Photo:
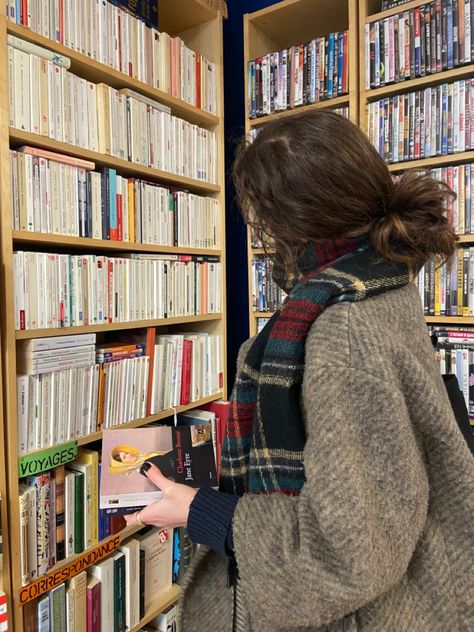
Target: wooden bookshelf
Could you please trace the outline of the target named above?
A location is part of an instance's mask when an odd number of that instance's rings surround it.
[[[194,192],[207,195],[221,191],[220,184],[214,184],[159,170],[123,159],[93,151],[67,143],[29,132],[22,131],[14,128],[10,128],[10,146],[14,148],[24,145],[30,145],[55,152],[65,154],[94,162],[98,166],[103,166],[116,169],[120,175],[140,178],[165,185],[185,188]]]
[[[186,405],[182,405],[164,410],[152,415],[139,419],[112,427],[112,429],[122,429],[145,426],[153,422],[159,421],[173,416],[175,411],[178,414],[197,408],[214,401],[221,399],[223,396],[223,390],[209,396]],[[103,435],[102,431],[98,431],[78,438],[74,440],[78,446],[84,446],[101,439]],[[34,454],[39,455],[43,452],[49,450],[49,447],[28,452],[28,455]]]
[[[130,632],[139,632],[142,628],[144,626],[156,617],[178,601],[180,594],[180,586],[174,584],[171,588],[160,594],[155,601],[152,606],[150,606],[138,625],[131,628]]]
[[[54,234],[23,231],[19,231],[13,230],[12,237],[15,244],[22,247],[37,247],[39,246],[47,248],[51,245],[58,245],[58,241],[69,250],[82,250],[130,252],[141,252],[167,254],[188,255],[205,255],[222,256],[222,249],[217,249],[178,247],[172,246],[120,241],[103,240]]]
[[[73,327],[53,328],[22,330],[15,332],[16,340],[77,334],[103,332],[113,330],[125,330],[172,325],[177,325],[195,323],[201,323],[209,321],[222,321],[222,314],[205,314],[198,316],[174,317],[161,319],[121,322],[115,323],[108,323],[96,325],[89,325]]]
[[[328,109],[348,106],[350,119],[357,123],[359,102],[358,89],[358,47],[357,0],[341,0],[337,2],[329,0],[283,0],[282,2],[244,16],[244,64],[245,86],[245,129],[247,137],[252,129],[260,127],[269,121],[290,117],[297,113],[321,108]],[[248,103],[248,79],[247,70],[248,62],[260,56],[292,46],[332,32],[344,30],[348,29],[349,94],[256,118],[249,118]],[[254,312],[252,305],[252,261],[254,257],[265,254],[264,248],[252,248],[250,236],[248,231],[247,247],[249,284],[249,325],[250,335],[256,334],[256,317],[270,317],[271,313]]]
[[[7,472],[7,462],[3,456],[0,463],[0,507],[1,511],[0,520],[1,539],[2,549],[0,572],[0,590],[4,591],[8,597],[8,620],[12,621],[11,584],[10,562],[9,547],[9,536],[10,532],[8,518],[8,495]],[[6,436],[7,424],[5,424],[3,389],[3,381],[2,368],[0,363],[0,444],[3,448],[6,444]],[[0,348],[1,346],[1,334],[0,336]]]
[[[360,0],[359,5],[359,81],[360,91],[359,114],[359,126],[367,133],[367,116],[369,103],[375,101],[398,94],[402,94],[423,88],[474,76],[474,63],[459,66],[452,69],[371,89],[366,89],[365,25],[428,4],[422,0],[415,0],[384,11],[380,13],[380,0]],[[474,151],[468,151],[389,164],[388,167],[391,173],[400,173],[406,170],[432,168],[474,162]],[[460,325],[474,325],[474,317],[442,316],[426,316],[425,321],[429,324]],[[474,235],[459,235],[458,242],[460,244],[474,244]]]
[[[5,430],[6,476],[0,471],[0,491],[5,490],[8,502],[3,504],[5,563],[4,584],[9,597],[11,628],[18,632],[25,632],[20,597],[21,584],[19,515],[17,409],[16,396],[16,340],[79,333],[130,330],[149,326],[166,328],[170,325],[185,325],[187,330],[207,332],[222,335],[222,352],[221,365],[224,369],[224,385],[221,392],[186,407],[177,407],[180,412],[226,395],[226,301],[225,274],[222,275],[221,314],[208,314],[197,316],[53,329],[14,331],[13,249],[59,252],[146,252],[153,253],[218,255],[225,271],[225,182],[223,94],[223,39],[221,14],[202,0],[159,0],[160,30],[181,38],[192,49],[200,52],[217,65],[217,115],[211,114],[167,93],[139,81],[18,25],[8,22],[4,13],[5,5],[0,10],[0,80],[4,88],[0,94],[0,227],[2,269],[0,279],[3,300],[1,305],[2,367],[5,377],[3,390],[5,417],[10,422]],[[129,88],[170,107],[172,114],[216,133],[218,138],[218,182],[214,184],[173,174],[9,127],[7,32],[70,58],[72,73],[95,83],[102,82],[118,89]],[[97,165],[116,169],[119,175],[134,177],[216,198],[219,203],[218,247],[212,249],[167,247],[158,245],[107,241],[13,230],[11,216],[11,193],[8,150],[25,144],[93,161]],[[133,632],[137,632],[140,628],[178,599],[180,587],[174,586],[167,592],[157,596],[156,601]],[[129,427],[138,426],[170,416],[174,411],[168,410],[130,423]],[[100,440],[100,432],[77,440],[80,445]],[[136,532],[132,527],[119,534],[121,540]],[[8,542],[5,519],[8,515]]]

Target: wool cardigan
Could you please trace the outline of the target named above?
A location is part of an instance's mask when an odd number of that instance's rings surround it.
[[[307,438],[304,454],[306,481],[299,497],[246,495],[239,500],[233,520],[234,549],[239,573],[239,595],[245,620],[239,629],[255,632],[469,632],[474,629],[474,460],[456,424],[434,357],[416,287],[412,284],[360,302],[336,304],[327,309],[312,327],[306,341],[305,366],[301,399]],[[205,547],[200,547],[187,574],[180,601],[183,632],[233,632],[234,628],[234,589],[227,587],[227,558]],[[247,341],[240,350],[239,363],[250,345]]]

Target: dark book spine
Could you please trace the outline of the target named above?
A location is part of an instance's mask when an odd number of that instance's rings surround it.
[[[452,13],[453,35],[453,66],[455,67],[459,65],[460,61],[460,52],[459,29],[459,2],[463,3],[465,0],[452,0]]]
[[[416,48],[415,25],[415,15],[414,11],[409,11],[409,26],[410,48],[410,77],[415,79],[416,75],[415,71],[416,63],[415,65],[416,53]]]
[[[92,239],[92,188],[91,173],[87,171],[86,190],[86,197],[87,201],[86,210],[86,236]]]
[[[126,588],[125,565],[125,556],[122,554],[121,556],[114,560],[114,632],[125,632],[126,628],[125,617],[125,592]]]
[[[435,7],[435,15],[436,37],[436,72],[441,72],[443,69],[442,58],[443,60],[443,49],[442,40],[443,36],[442,23],[442,0],[436,0]]]
[[[394,75],[395,82],[400,82],[400,66],[399,62],[400,54],[399,29],[399,21],[398,16],[394,16],[394,57],[395,77]]]
[[[448,70],[448,14],[448,0],[442,0],[441,7],[442,7],[441,20],[441,48],[442,70]]]
[[[447,34],[448,38],[447,49],[447,65],[448,69],[452,69],[454,64],[454,43],[453,20],[453,0],[447,0]]]
[[[426,32],[425,15],[425,11],[426,7],[422,6],[420,9],[420,75],[423,76],[426,74]]]
[[[429,315],[434,315],[435,313],[434,305],[435,297],[435,263],[430,261],[429,267],[430,265],[429,282]]]
[[[429,6],[430,10],[430,41],[431,45],[430,58],[430,72],[433,73],[437,72],[436,61],[436,45],[437,41],[436,28],[436,7],[433,1]]]
[[[369,33],[369,53],[370,83],[370,87],[373,88],[375,87],[375,24],[371,22]]]

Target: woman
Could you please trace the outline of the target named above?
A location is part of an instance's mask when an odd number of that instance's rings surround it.
[[[168,481],[152,466],[147,476],[165,490],[164,500],[143,510],[137,519],[161,526],[188,525],[191,538],[202,544],[188,576],[181,600],[183,632],[288,632],[292,631],[463,632],[474,630],[474,461],[458,429],[431,348],[414,278],[423,263],[435,257],[448,258],[454,253],[456,238],[443,210],[452,192],[444,185],[410,171],[395,184],[383,160],[358,128],[333,112],[318,111],[266,124],[253,144],[241,149],[233,169],[237,190],[246,220],[271,237],[279,256],[278,274],[285,289],[294,286],[284,305],[255,339],[247,342],[240,351],[232,415],[224,446],[220,490],[191,490]]]

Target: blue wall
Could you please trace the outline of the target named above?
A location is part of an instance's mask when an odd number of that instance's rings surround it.
[[[248,321],[248,292],[246,231],[236,203],[230,175],[235,148],[237,143],[244,133],[244,75],[243,52],[243,15],[277,3],[278,0],[228,0],[229,19],[224,22],[224,67],[226,154],[226,169],[228,177],[226,183],[227,216],[226,221],[227,275],[228,357],[228,385],[231,390],[235,375],[235,366],[237,354],[240,344],[249,336]]]

